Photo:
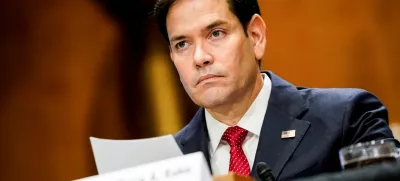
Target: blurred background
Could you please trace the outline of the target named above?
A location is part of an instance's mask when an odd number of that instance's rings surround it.
[[[154,21],[150,16],[154,0],[16,0],[0,2],[0,138],[1,142],[0,157],[0,180],[48,180],[57,181],[70,180],[97,174],[89,141],[89,136],[113,139],[134,139],[175,133],[189,121],[197,109],[183,90],[173,65],[169,58],[167,45],[158,32]],[[400,61],[400,0],[258,0],[268,28],[268,39],[267,54],[263,61],[263,69],[271,70],[287,80],[299,86],[320,87],[348,87],[363,88],[377,95],[389,109],[391,128],[400,139],[400,96],[398,92],[400,88]]]

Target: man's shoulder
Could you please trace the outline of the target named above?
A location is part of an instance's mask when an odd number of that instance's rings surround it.
[[[275,92],[274,96],[290,96],[295,94],[293,97],[301,96],[304,103],[308,108],[315,106],[325,108],[329,110],[336,107],[343,107],[343,105],[353,105],[350,103],[363,103],[365,99],[372,100],[375,102],[380,102],[378,98],[372,93],[364,89],[356,88],[317,88],[305,87],[297,86],[289,82],[270,71],[263,71],[261,72],[268,74],[272,82],[272,92]],[[276,100],[282,100],[287,101],[292,99],[273,99]],[[282,104],[279,101],[274,104]]]
[[[380,100],[372,93],[364,89],[352,88],[305,88],[299,87],[298,89],[301,95],[305,101],[308,108],[308,114],[321,119],[319,120],[329,120],[330,123],[342,123],[342,121],[347,121],[347,119],[357,119],[356,117],[372,110],[381,110],[387,112],[386,108]],[[386,116],[383,118],[387,119]]]
[[[188,129],[190,123],[176,133],[174,136],[175,139],[177,143],[181,143],[183,139],[185,136],[185,134]]]
[[[308,105],[317,104],[321,104],[324,106],[343,106],[343,104],[350,105],[353,103],[360,103],[367,99],[378,101],[380,100],[372,93],[364,89],[354,88],[313,88],[297,87],[300,93],[306,101],[307,101]]]
[[[190,122],[186,125],[174,135],[175,140],[179,143],[181,143],[186,139],[190,137],[201,127],[203,123],[202,122],[204,118],[204,108],[202,108],[200,107]]]

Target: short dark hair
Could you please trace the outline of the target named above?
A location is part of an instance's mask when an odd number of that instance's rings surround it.
[[[244,32],[247,37],[247,31],[246,33],[247,26],[251,19],[254,14],[258,14],[261,15],[261,14],[257,0],[226,0],[229,6],[230,11],[238,18],[243,28]],[[166,18],[168,14],[168,12],[171,6],[179,0],[157,0],[154,7],[154,11],[153,12],[157,22],[160,31],[163,36],[168,42],[169,44],[169,39],[167,30],[166,25]]]

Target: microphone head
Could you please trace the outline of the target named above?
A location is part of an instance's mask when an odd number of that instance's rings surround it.
[[[275,177],[273,176],[271,167],[269,167],[269,165],[264,162],[259,162],[256,166],[258,177],[263,181],[275,181]]]
[[[256,167],[258,173],[264,173],[272,171],[272,169],[268,166],[270,165],[268,165],[264,162],[259,162]]]

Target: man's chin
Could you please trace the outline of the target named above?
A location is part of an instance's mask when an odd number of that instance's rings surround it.
[[[204,96],[198,101],[200,106],[206,108],[210,109],[224,104],[227,102],[226,98],[227,97],[219,94],[217,95],[210,95]]]
[[[214,87],[203,90],[198,90],[196,93],[194,92],[192,99],[196,104],[202,107],[209,108],[225,104],[229,99],[230,91],[225,87]]]

